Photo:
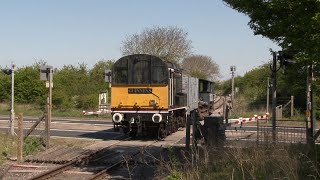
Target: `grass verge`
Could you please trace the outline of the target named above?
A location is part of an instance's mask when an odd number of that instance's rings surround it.
[[[4,133],[0,132],[0,165],[1,165],[10,157],[16,157],[17,151],[17,144],[18,140],[17,137],[13,137]],[[88,140],[84,140],[68,138],[51,138],[51,145],[53,146],[58,145],[66,147],[82,148],[93,144],[97,142],[96,141]],[[24,141],[23,150],[23,155],[24,157],[30,155],[31,155],[37,152],[45,150],[45,148],[40,137],[30,136]]]
[[[175,180],[182,179],[189,180],[212,179],[294,179],[320,179],[319,158],[320,149],[317,145],[313,151],[305,146],[307,145],[266,145],[247,148],[231,147],[233,148],[200,148],[196,152],[195,150],[187,151],[183,148],[172,148],[169,152],[169,160],[162,163],[161,167],[159,170],[159,175],[168,180]],[[167,176],[162,175],[167,174]]]
[[[8,157],[16,157],[17,151],[17,140],[18,140],[16,136],[14,137],[11,136],[0,132],[0,141],[1,139],[0,148],[0,165],[4,163]],[[26,156],[38,151],[43,150],[43,148],[41,140],[39,137],[28,137],[25,142],[24,140],[23,151],[23,156]]]

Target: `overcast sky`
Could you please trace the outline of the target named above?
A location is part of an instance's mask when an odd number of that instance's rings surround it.
[[[253,32],[248,26],[249,18],[228,7],[218,0],[204,0],[200,1],[192,0],[96,0],[38,0],[18,1],[14,0],[6,1],[0,0],[0,67],[9,66],[12,60],[16,63],[18,67],[33,64],[36,60],[43,59],[50,65],[59,68],[66,64],[76,65],[80,63],[84,63],[91,67],[98,61],[104,59],[117,59],[121,57],[120,49],[122,41],[128,36],[154,26],[176,26],[182,28],[188,33],[188,37],[192,42],[194,54],[208,55],[213,58],[220,67],[221,79],[230,79],[230,66],[235,65],[237,69],[236,75],[242,75],[253,68],[263,64],[271,58],[269,48],[280,50],[273,42],[260,36],[254,36]]]

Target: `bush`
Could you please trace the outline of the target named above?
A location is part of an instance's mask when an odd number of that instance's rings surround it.
[[[79,103],[77,107],[79,108],[88,109],[94,109],[96,108],[97,110],[98,102],[98,92],[97,94],[93,94],[85,95],[79,98]]]

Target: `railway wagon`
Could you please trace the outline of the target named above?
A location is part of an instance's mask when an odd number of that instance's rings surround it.
[[[187,115],[189,111],[198,109],[200,104],[200,109],[202,113],[209,113],[208,107],[212,107],[213,99],[213,83],[205,80],[200,80],[196,78],[183,75],[181,70],[178,65],[163,60],[155,56],[144,54],[135,54],[123,57],[116,61],[112,69],[111,94],[111,109],[112,119],[115,125],[115,129],[120,129],[131,136],[153,136],[161,139],[178,130],[179,127],[185,126]]]

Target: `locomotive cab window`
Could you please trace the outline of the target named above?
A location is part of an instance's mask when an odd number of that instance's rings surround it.
[[[113,80],[113,84],[129,84],[133,85],[138,84],[167,84],[168,74],[167,69],[168,69],[166,65],[161,59],[154,56],[146,55],[140,54],[142,55],[131,55],[120,59],[114,64],[113,69],[114,75]]]
[[[128,66],[127,59],[123,59],[122,61],[118,61],[118,62],[114,64],[113,68],[113,72],[114,74],[112,78],[113,78],[113,83],[116,84],[127,84],[128,82]]]
[[[145,58],[133,58],[135,59],[130,59],[128,63],[129,65],[129,69],[128,67],[129,73],[129,80],[128,84],[150,84],[150,60]]]
[[[168,69],[166,65],[163,61],[155,60],[155,59],[150,62],[152,62],[151,75],[151,83],[154,84],[167,84],[168,76]]]
[[[205,93],[209,93],[213,92],[213,83],[209,81],[201,80],[200,79],[199,86],[199,92]]]

